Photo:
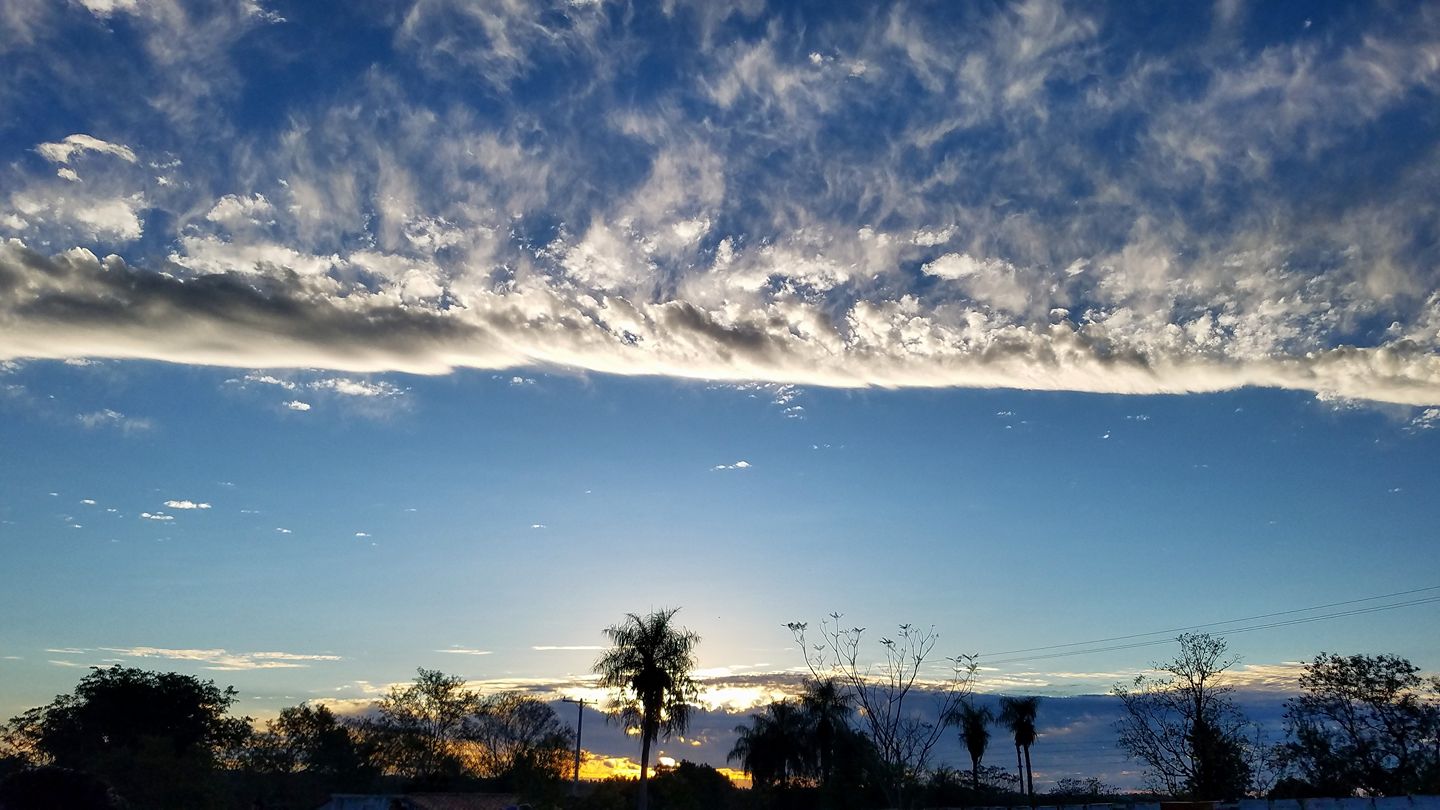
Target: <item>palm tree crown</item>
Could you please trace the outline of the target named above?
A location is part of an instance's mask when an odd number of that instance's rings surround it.
[[[744,771],[751,775],[754,785],[758,788],[785,786],[804,779],[814,771],[813,730],[811,720],[802,707],[789,700],[770,703],[761,714],[752,716],[750,725],[736,726],[737,741],[726,759],[739,763]]]
[[[689,674],[696,664],[694,651],[700,640],[698,634],[672,624],[677,608],[656,610],[644,617],[629,613],[623,622],[604,630],[613,645],[595,663],[594,670],[600,677],[600,686],[615,690],[610,706],[626,726],[640,731],[642,746],[639,805],[642,810],[647,806],[647,779],[650,748],[658,737],[682,732],[687,728],[691,704],[698,698],[698,687]]]
[[[993,719],[993,715],[988,707],[976,707],[970,699],[960,704],[946,720],[956,723],[959,727],[959,734],[972,760],[972,788],[978,791],[979,787],[978,777],[979,767],[991,737],[989,726]]]
[[[1034,791],[1029,749],[1037,739],[1036,720],[1040,698],[1031,696],[1018,698],[1002,697],[1000,703],[1000,722],[1010,730],[1013,736],[1017,751],[1017,758],[1023,748],[1025,762],[1023,767],[1028,794],[1033,798]]]

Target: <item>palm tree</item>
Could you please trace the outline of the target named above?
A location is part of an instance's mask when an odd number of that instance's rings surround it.
[[[843,690],[834,678],[808,681],[800,702],[814,731],[814,742],[818,761],[819,779],[822,787],[829,785],[834,772],[837,747],[846,733],[850,730],[849,717],[852,712],[853,696]]]
[[[972,760],[972,789],[979,791],[978,773],[981,761],[990,741],[991,734],[988,727],[994,718],[988,707],[977,707],[968,699],[958,705],[954,711],[945,720],[959,725],[960,738],[965,745]]]
[[[1021,770],[1022,782],[1033,805],[1034,796],[1033,775],[1030,760],[1030,748],[1037,739],[1036,722],[1039,697],[1026,697],[1016,698],[1002,697],[1000,703],[1000,722],[1008,728],[1013,735],[1017,754],[1017,767]],[[1024,765],[1020,766],[1020,757],[1022,749],[1024,753]]]
[[[750,775],[756,788],[782,787],[814,773],[814,752],[812,748],[812,727],[802,707],[788,700],[769,703],[762,714],[751,716],[751,724],[736,727],[737,741],[727,757],[728,761],[739,762],[743,770]]]
[[[696,664],[694,651],[700,640],[698,634],[672,624],[677,608],[656,610],[644,617],[629,613],[621,624],[605,629],[613,646],[597,660],[594,667],[602,687],[616,690],[610,706],[628,728],[639,729],[642,745],[638,808],[648,810],[648,764],[652,745],[661,734],[682,733],[687,728],[691,703],[698,697],[698,687],[689,674]]]

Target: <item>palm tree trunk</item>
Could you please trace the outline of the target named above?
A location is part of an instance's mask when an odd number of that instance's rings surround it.
[[[651,736],[646,729],[642,729],[642,754],[638,798],[638,810],[648,810],[648,762],[651,743]]]
[[[1021,747],[1018,743],[1015,745],[1017,758],[1017,773],[1019,781],[1019,790],[1023,795],[1025,792],[1025,774],[1024,765],[1021,758]]]
[[[980,760],[977,758],[972,758],[972,789],[978,793],[979,789],[978,776],[978,771]]]
[[[1030,748],[1027,744],[1024,748],[1024,753],[1026,772],[1028,793],[1033,807],[1034,801],[1033,769],[1031,765],[1030,754]]]

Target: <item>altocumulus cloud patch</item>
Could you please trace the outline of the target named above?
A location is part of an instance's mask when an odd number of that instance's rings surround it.
[[[295,46],[318,21],[238,0],[179,15],[152,14],[147,4],[24,5],[0,52],[40,68],[53,84],[43,96],[9,79],[0,92],[24,125],[8,139],[0,218],[0,358],[140,358],[230,367],[419,372],[559,366],[614,373],[831,386],[964,386],[1135,393],[1209,391],[1254,385],[1413,405],[1440,404],[1440,251],[1433,236],[1440,143],[1429,108],[1440,80],[1440,14],[1423,6],[1383,15],[1338,5],[1311,21],[1249,11],[1221,17],[1199,7],[1140,24],[1129,7],[1035,1],[980,8],[878,7],[860,14],[682,3],[627,12],[611,4],[536,3],[509,9],[424,1],[387,20],[325,19],[342,38],[352,26],[388,25],[383,46],[351,66]],[[71,98],[92,126],[56,133],[45,109],[56,96]],[[285,94],[279,71],[305,72],[337,90],[322,97]],[[291,67],[256,67],[256,52],[284,47]],[[268,107],[233,103],[261,85],[278,93]]]

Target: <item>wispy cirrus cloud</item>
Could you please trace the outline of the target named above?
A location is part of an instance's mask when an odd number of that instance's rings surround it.
[[[342,661],[342,656],[323,654],[311,654],[267,651],[261,652],[234,652],[223,649],[176,649],[140,646],[122,648],[100,647],[97,651],[109,653],[120,658],[159,659],[200,664],[204,670],[229,671],[274,669],[288,669],[308,667],[316,663]]]
[[[767,6],[647,9],[614,21],[600,4],[472,5],[430,0],[370,23],[388,27],[395,52],[354,73],[302,51],[294,60],[326,71],[336,99],[295,98],[286,125],[260,127],[224,105],[252,81],[229,61],[227,45],[246,35],[263,45],[279,18],[254,3],[218,3],[201,15],[163,15],[147,4],[95,0],[94,14],[133,21],[135,41],[76,29],[136,85],[158,88],[144,106],[86,80],[85,70],[55,76],[56,89],[134,125],[112,135],[34,133],[0,200],[0,359],[102,357],[349,374],[558,367],[608,373],[836,387],[1003,387],[1119,393],[1187,393],[1262,386],[1419,407],[1440,405],[1440,255],[1428,229],[1439,209],[1434,122],[1424,114],[1440,82],[1440,18],[1426,6],[1285,31],[1199,5],[1164,21],[1167,37],[1138,37],[1124,7],[1037,0],[1006,6],[886,7],[846,16],[813,9],[803,21]],[[275,375],[291,409],[321,394],[374,402],[400,396],[394,385],[344,375],[303,381]],[[37,11],[13,45],[50,64],[65,21]],[[640,99],[623,82],[659,41],[668,64]],[[513,96],[516,81],[541,81],[558,67],[587,80]],[[505,103],[465,103],[451,90],[474,81]],[[8,90],[18,121],[49,101]],[[1220,32],[1249,33],[1217,48]]]
[[[91,430],[108,428],[118,430],[123,433],[137,433],[149,431],[155,426],[151,419],[129,416],[117,410],[107,408],[77,415],[76,419],[82,427]]]

